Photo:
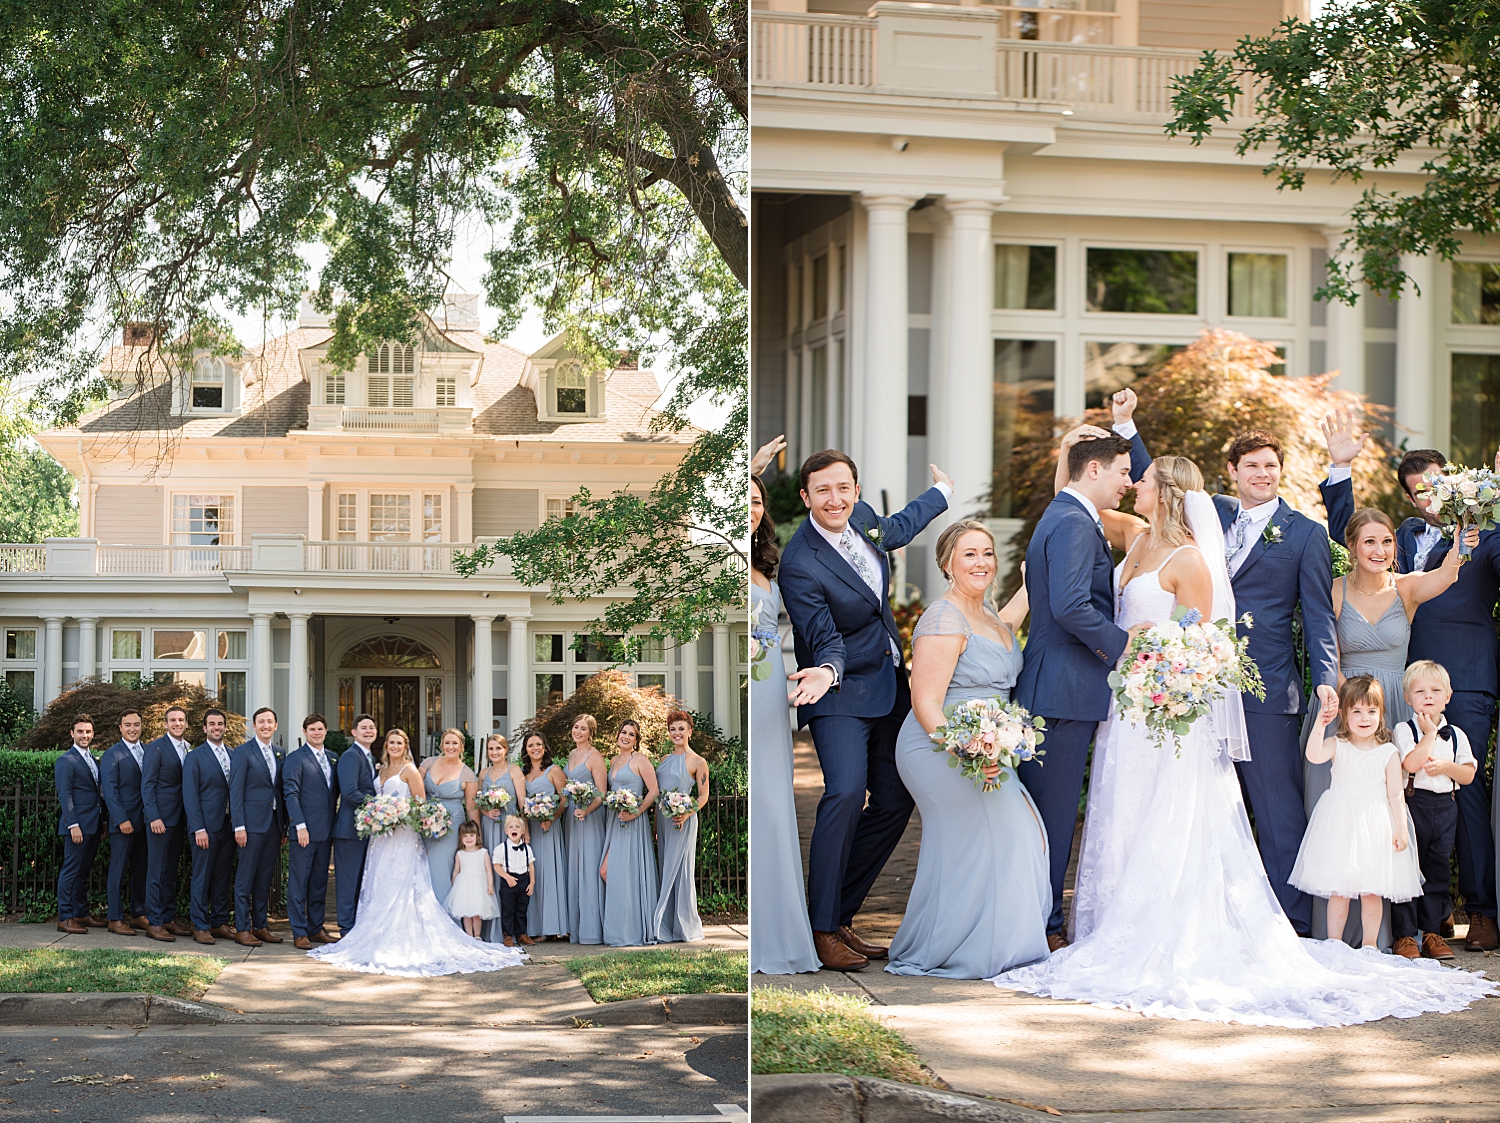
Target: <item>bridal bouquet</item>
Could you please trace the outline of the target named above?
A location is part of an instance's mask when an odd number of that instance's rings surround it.
[[[576,809],[588,808],[595,800],[600,799],[600,794],[593,784],[586,781],[573,780],[565,785],[564,791]]]
[[[617,788],[609,791],[603,798],[604,805],[614,812],[628,814],[637,814],[640,809],[640,800],[633,791],[627,788]],[[621,823],[622,828],[627,824]]]
[[[556,818],[561,805],[561,796],[555,792],[527,795],[521,804],[521,813],[525,818],[533,820],[545,820],[549,821]]]
[[[1494,528],[1497,524],[1496,512],[1500,507],[1500,478],[1494,470],[1486,468],[1465,468],[1450,464],[1447,473],[1428,478],[1427,507],[1446,527],[1459,528],[1453,532],[1462,558],[1469,558],[1472,552],[1462,541],[1462,528],[1476,526],[1482,531]]]
[[[480,812],[492,811],[503,812],[512,802],[512,797],[509,791],[499,788],[480,789],[475,798],[475,807]]]
[[[433,839],[444,837],[452,827],[452,815],[444,804],[438,800],[413,800],[409,816],[409,824],[420,836]]]
[[[934,751],[949,753],[949,767],[955,767],[984,791],[997,790],[1018,763],[1043,755],[1044,751],[1036,747],[1044,741],[1045,722],[1042,718],[1033,716],[1019,704],[992,697],[950,703],[944,707],[945,722],[930,736],[938,744]],[[985,769],[998,765],[1002,770],[993,781],[986,777]]]
[[[365,800],[357,809],[355,815],[356,831],[360,839],[368,839],[390,834],[400,827],[406,825],[412,808],[412,802],[408,797],[399,795],[378,795]]]
[[[661,794],[660,803],[669,817],[673,818],[694,813],[697,809],[697,801],[690,793],[674,790],[669,790]],[[676,829],[681,829],[683,823],[674,823]]]
[[[1137,636],[1127,647],[1120,669],[1111,672],[1108,679],[1122,716],[1134,724],[1144,724],[1157,746],[1164,746],[1169,736],[1186,736],[1194,722],[1209,712],[1211,701],[1232,692],[1250,693],[1264,699],[1264,687],[1257,667],[1247,654],[1248,638],[1240,639],[1228,619],[1205,623],[1197,609],[1175,609],[1172,621],[1155,626]],[[1248,612],[1239,620],[1248,628],[1253,623]]]

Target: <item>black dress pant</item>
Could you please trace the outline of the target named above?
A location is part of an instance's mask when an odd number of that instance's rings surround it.
[[[1442,921],[1451,910],[1450,887],[1450,862],[1460,818],[1459,806],[1453,793],[1439,793],[1417,788],[1407,797],[1406,805],[1413,822],[1419,867],[1424,879],[1421,896],[1407,902],[1392,903],[1392,934],[1394,938],[1417,937],[1418,932],[1439,934]]]
[[[513,887],[497,876],[497,886],[499,897],[500,920],[503,934],[510,937],[518,937],[527,932],[527,918],[529,898],[527,892],[530,882],[530,873],[525,872],[513,875],[516,883]]]

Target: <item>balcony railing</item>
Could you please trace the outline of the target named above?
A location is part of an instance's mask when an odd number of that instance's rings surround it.
[[[2,544],[0,548],[0,573],[40,573],[46,571],[46,547],[42,545],[18,544]]]
[[[308,412],[308,430],[314,432],[337,432],[406,434],[466,432],[472,430],[472,409],[466,406],[423,408],[390,408],[331,405],[311,405]]]
[[[1007,100],[1070,103],[1075,109],[1106,114],[1143,114],[1164,118],[1172,114],[1173,79],[1190,73],[1199,65],[1200,55],[1194,51],[1159,48],[1088,46],[1001,41],[997,43],[997,92]],[[1253,103],[1250,88],[1243,89],[1233,104],[1231,117],[1248,116]]]
[[[243,546],[99,546],[96,553],[96,574],[111,576],[148,576],[178,574],[205,574],[249,568],[252,548]]]
[[[759,83],[844,88],[865,88],[875,85],[875,45],[876,19],[797,13],[756,13],[752,16],[754,80]]]
[[[471,543],[345,542],[307,542],[305,568],[312,571],[427,574],[443,576],[456,574],[454,560],[457,553],[472,551],[476,545]]]

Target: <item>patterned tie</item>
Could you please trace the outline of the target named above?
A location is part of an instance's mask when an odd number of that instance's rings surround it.
[[[325,780],[325,784],[331,785],[331,777],[330,768],[326,757],[322,751],[314,750],[315,758],[319,764]]]
[[[868,562],[858,544],[858,538],[851,527],[847,526],[838,541],[846,556],[860,577],[874,592],[879,589],[879,579],[871,570]]]
[[[262,745],[261,750],[271,778],[273,787],[272,804],[273,812],[277,806],[275,797],[276,771],[275,759],[272,751],[269,747]]]
[[[1232,523],[1226,543],[1225,561],[1227,566],[1233,567],[1233,560],[1243,547],[1251,517],[1248,512],[1242,508]]]
[[[229,760],[226,751],[222,745],[210,745],[224,773],[226,780],[229,778],[231,769]]]
[[[90,753],[85,749],[79,749],[80,752],[90,771],[94,781],[97,784],[99,780],[99,775],[97,767]]]
[[[133,758],[137,764],[138,768],[141,768],[143,764],[143,749],[141,745],[137,744],[128,746]]]

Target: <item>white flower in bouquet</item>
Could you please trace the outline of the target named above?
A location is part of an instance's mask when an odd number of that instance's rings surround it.
[[[1493,469],[1485,468],[1466,468],[1450,464],[1443,474],[1430,477],[1427,481],[1427,508],[1457,539],[1461,557],[1468,558],[1472,552],[1462,541],[1462,529],[1477,527],[1482,531],[1494,528],[1497,524],[1496,512],[1500,507],[1500,478]]]
[[[480,789],[475,798],[476,809],[481,812],[492,811],[503,811],[513,802],[510,792],[501,788]]]
[[[406,823],[411,811],[412,801],[405,796],[397,795],[379,795],[370,798],[360,805],[355,814],[356,831],[360,839],[368,839],[390,834]]]
[[[697,809],[697,800],[689,793],[673,789],[662,793],[660,802],[667,815],[674,820],[678,817],[693,814]],[[677,829],[681,829],[683,823],[673,823]]]
[[[615,788],[604,795],[603,800],[604,805],[614,812],[625,814],[637,814],[640,809],[640,802],[634,791],[627,788]],[[622,828],[627,824],[621,823]]]
[[[1033,716],[1017,703],[991,697],[951,703],[944,707],[945,721],[930,737],[936,744],[934,751],[949,753],[949,763],[985,791],[996,790],[1020,762],[1044,755],[1037,746],[1044,740],[1045,723],[1042,718]],[[992,780],[986,773],[994,766],[1001,769]]]

